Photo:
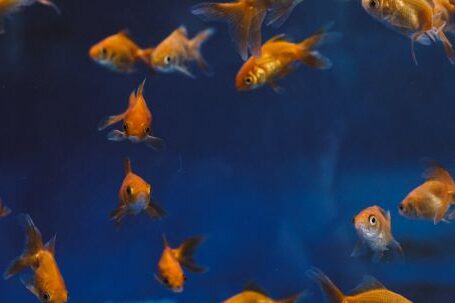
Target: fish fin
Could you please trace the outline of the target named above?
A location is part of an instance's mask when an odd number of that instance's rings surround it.
[[[136,54],[136,57],[143,61],[143,63],[147,65],[147,66],[151,66],[151,59],[153,54],[155,50],[155,48],[151,47],[152,48],[140,49],[138,50]]]
[[[114,130],[110,132],[107,137],[109,141],[113,141],[118,142],[124,141],[127,137],[125,133],[118,130]]]
[[[297,294],[288,298],[277,301],[276,303],[295,303],[297,302],[304,297],[304,293],[300,293],[298,294]]]
[[[115,221],[116,223],[120,223],[123,218],[127,215],[127,211],[128,211],[126,206],[123,205],[112,211],[110,215],[110,219],[111,221]]]
[[[203,236],[197,236],[188,239],[182,243],[180,247],[177,249],[178,253],[177,254],[179,262],[189,270],[192,272],[200,273],[208,271],[207,269],[196,264],[193,254],[194,256],[195,251],[206,238]]]
[[[268,297],[269,295],[265,290],[254,282],[251,281],[247,283],[244,288],[244,291],[249,291],[254,292],[260,294],[261,294]]]
[[[421,36],[415,41],[422,45],[428,46],[432,44],[432,37],[428,35],[423,35]]]
[[[448,211],[445,217],[444,221],[448,223],[451,223],[451,221],[455,220],[455,210],[451,210],[453,211]]]
[[[133,171],[132,168],[131,160],[128,158],[127,157],[124,161],[124,171],[125,175],[127,175]]]
[[[26,239],[25,248],[23,254],[11,263],[6,271],[3,275],[4,279],[8,279],[13,276],[20,272],[26,268],[32,266],[35,261],[33,257],[36,253],[43,249],[42,237],[40,232],[33,222],[29,215],[21,215],[19,218],[20,223],[24,228],[26,235]]]
[[[321,54],[320,52],[316,51],[311,51],[313,52],[306,53],[301,59],[302,62],[308,66],[312,68],[325,70],[330,69],[333,65],[330,59],[329,59]]]
[[[383,260],[384,256],[384,251],[375,251],[372,256],[372,261],[374,264],[378,264],[379,263]]]
[[[176,71],[190,78],[194,79],[196,78],[192,72],[188,69],[188,67],[181,65],[175,65],[174,68]]]
[[[39,298],[40,296],[39,292],[35,285],[35,280],[32,276],[28,275],[25,275],[27,276],[21,278],[20,280],[24,287],[37,297]]]
[[[267,41],[264,45],[265,46],[266,44],[275,42],[280,41],[287,41],[286,37],[288,36],[285,34],[280,34],[275,36],[274,36]]]
[[[166,149],[166,144],[164,140],[160,138],[154,136],[148,135],[144,140],[145,144],[156,151],[160,152]]]
[[[299,59],[305,64],[313,68],[322,69],[329,69],[333,66],[330,60],[322,55],[315,49],[325,44],[338,42],[342,36],[340,33],[326,33],[324,29],[323,29],[306,39],[297,45],[300,49]]]
[[[98,130],[101,131],[112,125],[117,123],[123,120],[125,116],[125,114],[121,114],[119,115],[111,116],[101,121],[98,125]]]
[[[404,260],[404,252],[399,242],[394,239],[393,239],[389,245],[389,250],[391,251],[393,260],[399,261],[400,262]]]
[[[183,35],[187,37],[188,35],[188,31],[185,25],[182,25],[175,31],[178,32]]]
[[[323,294],[326,298],[328,303],[340,303],[344,302],[345,297],[343,294],[333,283],[322,271],[316,268],[312,268],[312,269],[307,271],[306,274],[309,278],[319,285]]]
[[[275,93],[280,94],[284,94],[284,93],[286,90],[276,82],[274,81],[269,81],[267,82],[268,86],[270,86]]]
[[[422,33],[415,33],[411,38],[411,53],[414,64],[417,66],[419,65],[415,49],[415,43],[419,40],[422,35]]]
[[[56,235],[54,235],[45,245],[45,249],[53,255],[55,255],[56,238]]]
[[[162,234],[163,246],[166,248],[170,247],[169,243],[165,234],[164,233]]]
[[[440,40],[443,44],[446,54],[447,57],[452,65],[455,65],[455,51],[452,44],[442,29],[438,31],[438,36]]]
[[[118,35],[121,35],[131,40],[133,40],[133,38],[129,29],[128,28],[124,28],[124,29],[118,32]]]
[[[7,207],[3,204],[3,201],[0,197],[0,218],[2,218],[6,217],[11,214],[12,210]]]
[[[364,275],[362,282],[354,289],[350,292],[350,295],[354,296],[362,293],[374,290],[382,289],[386,289],[383,284],[378,281],[374,277],[366,275],[365,277]]]
[[[151,200],[149,204],[146,208],[145,210],[150,217],[154,219],[160,219],[166,216],[166,211],[158,205],[157,201],[155,200]]]
[[[146,80],[145,78],[142,83],[139,86],[136,92],[136,98],[140,96],[143,96],[144,89]]]
[[[353,250],[351,254],[351,257],[360,257],[366,255],[369,251],[368,247],[364,241],[359,240]]]
[[[210,73],[210,67],[204,58],[201,52],[201,49],[202,45],[216,32],[212,29],[208,29],[206,30],[201,32],[195,37],[190,41],[190,52],[191,56],[195,59],[200,69],[201,69],[206,73]]]
[[[266,10],[259,10],[259,8],[256,14],[255,13],[251,21],[251,25],[250,30],[248,41],[248,47],[252,55],[257,58],[261,56],[262,50],[262,25],[264,22],[267,12]]]
[[[434,223],[435,225],[439,223],[445,219],[449,208],[449,207],[448,203],[447,205],[443,203],[442,202],[438,209],[435,215],[434,219]]]
[[[5,18],[2,16],[0,16],[0,35],[6,33],[5,24]]]
[[[207,21],[221,21],[229,24],[232,37],[239,53],[242,59],[245,60],[248,58],[248,49],[252,48],[252,55],[259,56],[261,52],[260,46],[261,42],[254,42],[254,47],[251,47],[251,30],[260,28],[265,17],[267,11],[265,7],[249,7],[247,2],[243,1],[232,3],[202,3],[197,5],[192,8],[192,13]],[[258,38],[257,32],[253,38]],[[256,21],[256,25],[252,23]]]
[[[277,28],[284,24],[291,14],[297,5],[304,1],[302,0],[287,0],[287,3],[281,4],[276,5],[269,9],[269,13],[267,19],[267,24],[268,26],[272,25],[273,27]]]
[[[433,161],[431,161],[428,168],[424,172],[423,176],[426,180],[427,181],[438,181],[442,182],[446,184],[453,185],[455,186],[455,182],[450,174],[445,168]]]
[[[56,13],[60,15],[61,13],[61,11],[57,5],[53,2],[49,0],[37,0],[37,2],[43,5],[51,7],[56,11]]]

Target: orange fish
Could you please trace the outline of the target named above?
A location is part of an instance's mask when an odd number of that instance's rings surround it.
[[[391,217],[390,212],[387,212],[378,206],[373,206],[361,211],[353,220],[354,225],[360,239],[352,254],[353,258],[364,254],[366,248],[370,248],[373,252],[373,262],[378,262],[385,256],[387,252],[391,252],[393,257],[401,257],[403,253],[400,244],[393,238],[391,227]]]
[[[299,63],[303,63],[310,67],[318,69],[329,69],[332,65],[331,61],[320,54],[316,48],[327,42],[333,42],[340,37],[341,34],[320,32],[299,43],[293,43],[286,40],[284,35],[277,36],[271,39],[262,46],[262,52],[260,57],[251,57],[241,68],[236,77],[236,87],[238,91],[243,91],[252,90],[267,85],[271,86],[274,90],[278,92],[279,88],[276,81],[285,77],[296,69]]]
[[[442,221],[448,222],[455,219],[455,211],[449,211],[450,207],[455,203],[455,184],[449,172],[440,166],[433,166],[428,169],[424,175],[426,181],[411,192],[408,195],[399,206],[399,211],[402,216],[413,219],[432,220],[436,224]]]
[[[119,207],[111,213],[111,220],[115,220],[118,224],[126,215],[137,215],[143,211],[146,211],[149,216],[156,219],[162,218],[165,214],[165,211],[158,206],[156,202],[151,199],[152,190],[152,186],[141,178],[141,177],[133,173],[130,160],[126,159],[124,164],[125,176],[119,192]]]
[[[434,21],[435,13],[433,4],[426,0],[362,0],[362,5],[366,12],[374,18],[384,24],[388,27],[410,38],[412,43],[412,58],[417,65],[417,60],[415,52],[415,43],[429,45],[433,42],[438,40],[442,42],[445,48],[447,56],[451,63],[455,65],[455,53],[450,42],[444,32],[444,26],[439,23],[439,29]]]
[[[5,17],[6,17],[21,10],[23,7],[30,6],[36,3],[40,3],[40,4],[52,7],[60,15],[60,10],[52,1],[48,0],[0,0],[0,34],[5,33],[5,29],[4,25]]]
[[[201,32],[193,39],[189,39],[186,27],[182,26],[176,30],[155,48],[142,52],[145,54],[144,59],[153,69],[161,72],[168,73],[179,72],[190,77],[194,77],[192,73],[189,70],[188,64],[195,61],[202,70],[208,72],[209,67],[201,53],[201,46],[213,35],[214,31],[211,28]]]
[[[149,109],[143,96],[143,92],[145,83],[145,79],[138,89],[136,93],[133,91],[130,96],[128,109],[123,113],[115,116],[111,116],[100,123],[98,129],[101,131],[108,127],[121,121],[123,121],[123,131],[115,130],[111,131],[108,135],[108,139],[112,141],[123,141],[128,139],[134,143],[139,143],[143,142],[148,146],[156,150],[162,150],[165,144],[163,140],[152,135],[153,134],[151,126],[152,124],[152,114]]]
[[[170,289],[174,292],[178,293],[183,291],[184,285],[186,278],[182,266],[186,267],[190,272],[201,273],[206,271],[206,269],[196,264],[194,260],[193,255],[197,247],[204,241],[204,237],[200,236],[191,238],[183,242],[178,248],[174,249],[170,247],[165,237],[163,235],[164,246],[164,250],[158,264],[158,274],[154,277],[162,284]]]
[[[381,283],[371,276],[365,276],[361,284],[357,288],[353,290],[349,296],[344,295],[323,272],[318,269],[314,268],[306,272],[308,277],[316,282],[320,287],[326,299],[326,303],[411,303],[413,302],[402,296],[387,289]]]
[[[26,235],[26,248],[22,255],[12,262],[10,266],[4,274],[4,278],[8,279],[28,268],[32,269],[34,273],[33,277],[28,280],[22,280],[24,286],[38,298],[42,303],[65,303],[68,299],[68,293],[64,281],[54,257],[55,253],[55,237],[49,241],[45,246],[43,243],[41,233],[35,225],[29,215],[24,215],[23,218]]]
[[[192,13],[207,21],[219,21],[228,23],[230,27],[237,49],[243,60],[247,60],[249,51],[258,58],[261,54],[262,36],[261,32],[262,24],[268,14],[267,24],[278,27],[286,21],[296,6],[304,0],[236,0],[238,1],[227,3],[202,3],[197,5],[192,8]]]
[[[455,0],[433,0],[434,4],[434,17],[433,21],[436,28],[441,29],[439,33],[438,32],[441,41],[445,41],[444,46],[449,58],[453,58],[454,57],[452,45],[445,35],[441,34],[441,32],[446,33],[451,33],[453,36],[455,33]]]
[[[4,218],[11,214],[11,210],[3,204],[3,202],[1,198],[0,199],[0,219],[3,218]]]
[[[136,64],[141,60],[142,51],[138,45],[134,42],[127,31],[122,31],[114,35],[108,37],[91,47],[89,54],[90,58],[99,64],[117,72],[131,73],[134,72]]]
[[[299,301],[299,300],[303,298],[302,294],[298,294],[288,298],[279,300],[274,300],[268,297],[268,295],[262,290],[255,286],[248,286],[244,291],[222,302],[225,303],[295,303]]]

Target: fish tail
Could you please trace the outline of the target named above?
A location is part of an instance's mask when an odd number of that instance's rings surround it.
[[[325,44],[331,43],[335,43],[341,39],[341,33],[328,33],[322,30],[301,42],[297,46],[301,49],[299,59],[305,64],[313,68],[320,69],[329,69],[333,66],[331,60],[321,54],[317,49],[318,48]]]
[[[110,126],[119,122],[123,120],[125,116],[124,112],[123,114],[115,115],[116,116],[111,116],[101,121],[98,125],[98,130],[101,131]]]
[[[298,293],[300,294],[297,294],[288,298],[277,301],[277,303],[295,303],[297,302],[304,297],[304,294],[302,293]]]
[[[32,266],[35,261],[34,255],[44,248],[41,234],[37,227],[34,224],[30,216],[28,215],[21,215],[19,219],[24,228],[26,235],[26,240],[25,249],[22,255],[13,261],[3,275],[4,279],[8,279],[22,271],[28,267]]]
[[[323,272],[316,268],[312,268],[312,269],[307,271],[306,273],[308,277],[318,284],[327,300],[328,303],[342,303],[344,300],[344,295]]]
[[[149,204],[145,209],[147,213],[151,218],[156,219],[160,219],[166,216],[166,211],[158,205],[157,201],[153,200],[151,200]]]
[[[144,49],[139,49],[136,54],[136,57],[148,66],[150,66],[152,61],[151,59],[154,52],[155,48],[148,48]]]
[[[286,3],[281,3],[269,9],[269,13],[267,19],[267,24],[268,26],[272,25],[272,26],[277,28],[284,24],[291,14],[297,5],[304,1],[302,0],[288,0],[284,2]]]
[[[190,41],[190,51],[191,55],[196,61],[198,65],[204,72],[209,73],[210,71],[210,67],[204,58],[201,52],[201,48],[204,43],[215,33],[214,29],[209,28],[211,29],[205,29],[207,30],[201,32],[194,38]]]
[[[45,5],[53,8],[56,12],[56,13],[60,15],[61,14],[61,10],[59,8],[53,1],[47,0],[37,0],[37,2],[43,5]]]
[[[205,239],[205,237],[201,236],[197,236],[188,239],[182,243],[180,247],[177,250],[178,261],[188,269],[192,272],[199,273],[207,271],[204,267],[197,265],[194,259],[194,254],[196,250]]]
[[[261,42],[262,38],[261,33],[261,28],[267,12],[267,7],[264,5],[260,5],[252,6],[245,1],[239,1],[232,3],[202,3],[197,5],[192,8],[192,13],[207,21],[218,21],[228,23],[231,30],[231,34],[236,45],[237,49],[243,60],[248,59],[248,50],[250,50],[253,55],[257,57],[261,55]]]

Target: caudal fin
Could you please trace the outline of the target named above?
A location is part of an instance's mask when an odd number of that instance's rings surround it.
[[[267,25],[272,25],[272,26],[277,28],[284,24],[285,22],[289,17],[297,5],[304,1],[302,0],[288,0],[284,1],[276,1],[280,3],[272,7],[269,11],[267,18]]]
[[[194,259],[194,254],[196,250],[205,239],[205,237],[201,236],[196,236],[189,239],[183,242],[179,248],[177,249],[178,253],[178,259],[180,263],[186,267],[190,271],[198,273],[204,272],[207,270],[204,267],[197,265]]]
[[[197,5],[192,8],[192,13],[207,21],[218,21],[228,23],[232,37],[239,53],[243,60],[248,59],[248,51],[249,49],[254,56],[260,56],[262,41],[261,28],[267,12],[267,7],[263,5],[253,7],[245,1],[240,1],[232,3],[202,3]]]
[[[328,303],[342,303],[344,300],[344,295],[322,271],[316,268],[307,271],[306,273],[308,277],[318,284],[327,300]]]
[[[137,57],[138,58],[149,67],[151,67],[152,58],[155,48],[149,48],[145,49],[140,49],[138,50],[136,55]]]
[[[338,42],[341,38],[342,35],[338,33],[328,33],[321,31],[306,39],[299,44],[301,51],[301,56],[300,60],[307,65],[313,68],[318,69],[329,69],[333,66],[331,60],[322,55],[317,49],[325,44]]]
[[[190,52],[191,56],[195,59],[198,65],[204,72],[209,73],[210,71],[210,66],[208,65],[201,52],[201,48],[204,43],[213,35],[215,31],[212,29],[208,29],[206,30],[201,32],[194,38],[190,41]]]
[[[41,234],[37,227],[34,224],[30,216],[28,215],[21,215],[19,219],[24,228],[26,235],[26,240],[25,249],[22,255],[13,261],[3,275],[4,279],[8,279],[34,264],[35,260],[34,255],[38,252],[44,248]]]
[[[53,2],[49,0],[37,0],[38,3],[51,7],[56,11],[56,13],[60,15],[61,13],[61,11],[57,5]]]

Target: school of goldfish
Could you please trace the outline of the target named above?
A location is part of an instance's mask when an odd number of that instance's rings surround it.
[[[235,78],[235,86],[238,91],[249,91],[268,86],[277,92],[282,91],[278,82],[297,70],[302,65],[315,69],[330,69],[333,63],[319,51],[322,46],[339,41],[342,34],[329,31],[329,25],[299,42],[293,42],[283,34],[276,35],[262,44],[262,23],[278,28],[291,16],[293,11],[303,0],[238,0],[226,3],[201,3],[192,7],[191,12],[205,21],[220,21],[228,24],[237,52],[244,61]],[[142,48],[133,39],[128,31],[124,30],[103,39],[89,48],[89,57],[99,65],[113,71],[127,74],[136,72],[141,63],[153,73],[177,73],[192,78],[196,77],[192,69],[193,64],[206,74],[211,72],[210,66],[204,58],[201,49],[215,32],[210,27],[191,38],[185,26],[180,26],[155,46]],[[417,65],[416,44],[429,45],[433,43],[441,43],[450,62],[455,65],[455,52],[447,34],[455,34],[455,0],[360,0],[362,8],[376,20],[411,40],[411,57]],[[9,279],[29,268],[33,273],[30,279],[20,279],[25,287],[43,303],[66,303],[70,297],[55,257],[55,237],[44,245],[40,232],[28,214],[19,216],[26,234],[26,246],[23,253],[9,265],[4,274],[4,279]],[[432,164],[424,174],[425,181],[410,192],[398,206],[398,212],[403,218],[429,220],[435,223],[455,221],[455,210],[450,209],[455,203],[455,182],[449,172],[440,165]],[[405,253],[392,232],[392,214],[380,206],[374,205],[359,211],[351,221],[359,240],[352,253],[353,257],[370,256],[374,262],[385,262],[402,261]],[[110,116],[100,122],[97,130],[101,131],[120,122],[122,128],[113,130],[107,135],[108,141],[141,143],[157,151],[163,151],[166,145],[164,140],[154,135],[153,116],[144,96],[145,80],[129,96],[127,109],[123,113]],[[166,212],[153,197],[153,186],[133,171],[130,159],[126,159],[124,165],[124,178],[118,193],[118,204],[109,217],[118,225],[128,216],[145,213],[153,219],[164,219]],[[156,280],[174,293],[183,292],[186,279],[185,269],[193,273],[202,273],[207,270],[194,261],[194,252],[204,240],[203,236],[191,237],[174,249],[163,234],[164,247],[161,257],[157,262]],[[327,301],[331,303],[392,303],[412,302],[401,295],[389,290],[374,278],[366,276],[363,282],[347,296],[318,268],[307,270],[307,276],[320,287]],[[227,299],[223,303],[294,303],[305,297],[305,293],[297,294],[284,299],[274,300],[261,289],[252,286]],[[60,14],[59,8],[50,0],[0,0],[0,33],[5,33],[5,19],[26,7],[37,3],[51,7]],[[12,211],[0,200],[0,219],[7,217]]]

